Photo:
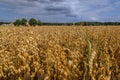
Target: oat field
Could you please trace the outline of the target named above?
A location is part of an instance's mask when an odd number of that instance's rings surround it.
[[[92,27],[83,26],[85,27],[79,26],[42,26],[40,27],[0,27],[0,80],[119,80],[120,78],[120,26],[96,26]]]

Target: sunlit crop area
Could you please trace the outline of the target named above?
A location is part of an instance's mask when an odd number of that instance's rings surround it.
[[[84,26],[85,27],[79,26],[43,26],[39,27],[0,27],[0,80],[119,80],[120,78],[120,27],[118,26],[93,26],[95,27],[89,26],[90,27]]]

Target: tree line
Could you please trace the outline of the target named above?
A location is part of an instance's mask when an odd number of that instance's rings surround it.
[[[45,22],[41,22],[40,20],[35,20],[37,19],[31,18],[28,22],[27,19],[23,18],[22,20],[18,19],[14,22],[15,27],[16,26],[21,26],[19,25],[26,26],[37,26],[38,24],[38,26],[42,25],[46,25],[55,26],[53,25],[58,26],[62,26],[63,25],[70,26],[74,25],[77,26],[105,26],[109,25],[107,26],[112,25],[120,25],[120,22],[78,22],[64,23],[51,23],[47,22],[49,23]]]
[[[32,18],[29,20],[28,20],[24,18],[22,20],[18,19],[13,23],[15,26],[36,26],[36,25],[40,26],[42,24],[40,20],[35,20],[37,19]]]
[[[10,22],[0,22],[0,25],[5,24],[10,24]]]
[[[71,25],[80,26],[105,26],[113,25],[117,26],[115,25],[120,25],[120,22],[78,22],[64,23],[52,23],[46,22],[42,22],[39,20],[34,19],[36,18],[32,18],[28,20],[25,18],[21,19],[18,19],[14,22],[12,23],[16,26],[37,26],[44,25],[57,26],[63,26],[61,25],[66,26],[64,25],[69,26],[73,26]],[[0,25],[5,24],[9,24],[9,22],[0,22]]]
[[[43,22],[42,25],[50,25],[53,26],[51,25],[55,26],[54,25],[58,26],[56,25],[60,26],[64,25],[69,26],[73,26],[71,25],[78,26],[103,26],[116,25],[120,25],[120,22],[79,22],[73,23],[75,22],[69,23],[47,23]]]

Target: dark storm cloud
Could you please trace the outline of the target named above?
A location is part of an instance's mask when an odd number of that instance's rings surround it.
[[[46,0],[26,0],[29,2],[37,2],[40,3],[38,2],[43,3],[48,3],[50,1]]]
[[[54,12],[59,11],[57,12],[65,11],[69,11],[69,9],[64,7],[57,7],[49,6],[44,9],[47,11],[56,11]]]
[[[65,0],[28,0],[26,1],[33,2],[37,2],[40,3],[38,2],[43,3],[50,3],[59,2],[63,2]]]
[[[24,6],[26,7],[33,6],[37,5],[32,2],[25,0],[15,0],[17,1],[11,0],[3,0],[5,1],[1,1],[0,3],[4,3],[3,4],[12,6],[17,7],[15,6],[19,7]]]
[[[52,2],[63,2],[65,0],[49,0]]]

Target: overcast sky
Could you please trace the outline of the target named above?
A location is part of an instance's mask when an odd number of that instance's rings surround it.
[[[42,20],[40,21],[49,22],[71,22],[88,21],[120,21],[120,0],[0,0],[0,21],[14,21],[16,19],[26,18],[29,19],[33,17],[34,18]]]

